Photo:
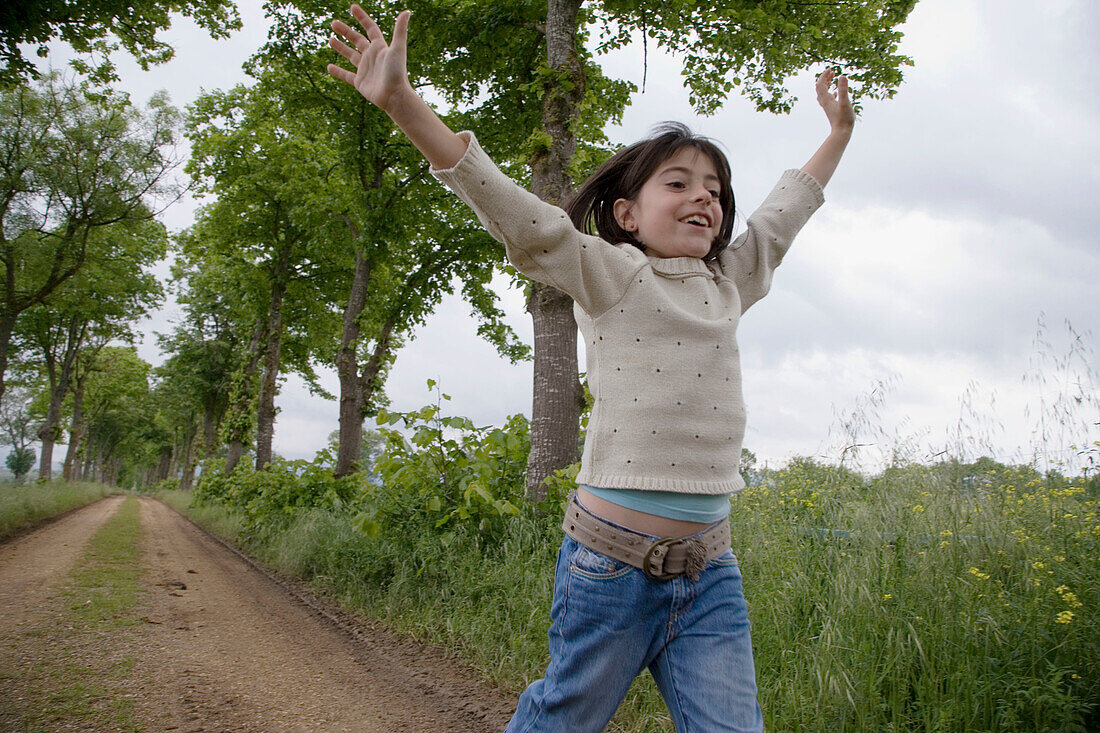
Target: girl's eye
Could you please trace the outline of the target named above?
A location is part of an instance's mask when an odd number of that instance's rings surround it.
[[[719,197],[720,192],[716,190],[712,190],[709,192],[713,198],[717,200]]]
[[[685,184],[681,181],[671,181],[667,184],[671,187],[676,188],[684,188]]]

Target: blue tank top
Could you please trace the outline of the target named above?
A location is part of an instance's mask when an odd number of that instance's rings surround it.
[[[660,491],[591,487],[587,485],[581,486],[599,498],[626,508],[666,518],[703,523],[713,523],[725,518],[730,512],[729,494],[707,495]]]

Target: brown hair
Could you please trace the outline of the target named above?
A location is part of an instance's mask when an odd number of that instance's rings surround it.
[[[634,235],[621,227],[614,216],[614,203],[619,199],[635,200],[646,182],[660,164],[685,148],[691,147],[705,154],[712,160],[720,181],[718,201],[724,214],[720,230],[704,260],[713,260],[730,242],[734,225],[735,205],[729,164],[724,154],[711,139],[693,134],[685,124],[667,121],[655,127],[651,136],[618,151],[584,182],[564,208],[578,231],[596,234],[609,243],[629,243],[644,251],[645,247]]]

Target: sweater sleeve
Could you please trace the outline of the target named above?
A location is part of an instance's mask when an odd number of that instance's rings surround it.
[[[621,299],[633,276],[645,263],[644,255],[636,257],[596,237],[578,232],[563,209],[543,201],[511,180],[486,155],[471,132],[458,133],[468,142],[467,152],[452,169],[432,170],[432,174],[468,204],[491,236],[505,244],[507,256],[517,270],[537,281],[556,287],[569,295],[592,317],[598,316]]]
[[[793,169],[785,172],[766,199],[748,219],[747,230],[738,236],[719,256],[718,260],[724,274],[736,283],[740,297],[742,314],[769,291],[774,269],[778,266],[797,234],[815,211],[825,202],[822,188],[812,176],[800,170]]]

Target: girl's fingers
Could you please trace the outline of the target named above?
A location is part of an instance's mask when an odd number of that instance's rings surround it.
[[[327,67],[328,72],[337,79],[348,83],[354,86],[355,80],[355,75],[351,72],[335,64],[329,64]]]
[[[334,32],[348,40],[353,46],[357,46],[361,41],[365,42],[366,38],[356,30],[340,20],[334,20],[331,25]]]
[[[411,14],[410,10],[403,10],[396,18],[392,37],[390,47],[403,51],[407,44],[407,36],[409,21]]]
[[[335,37],[329,39],[329,44],[334,50],[353,64],[357,66],[361,55],[356,51],[337,38]]]
[[[365,30],[367,41],[371,43],[376,42],[385,42],[384,36],[380,29],[371,17],[358,5],[355,4],[351,6],[351,13]]]
[[[818,76],[816,83],[816,91],[820,103],[830,96],[829,89],[833,73],[832,69],[827,69]]]

